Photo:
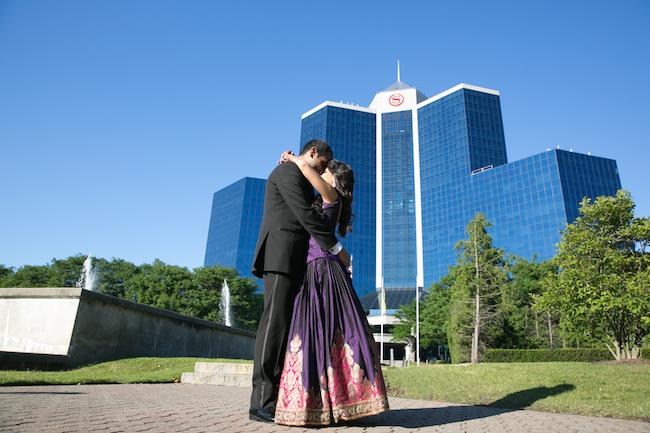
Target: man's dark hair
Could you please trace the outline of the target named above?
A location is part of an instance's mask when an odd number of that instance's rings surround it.
[[[331,149],[329,145],[324,141],[317,139],[312,139],[303,145],[301,150],[300,155],[307,153],[311,148],[316,148],[318,156],[327,156],[330,160],[334,157]]]

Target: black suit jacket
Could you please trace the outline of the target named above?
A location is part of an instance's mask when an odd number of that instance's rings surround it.
[[[314,190],[295,163],[287,162],[279,165],[272,171],[266,183],[263,218],[254,256],[252,273],[261,278],[263,272],[274,272],[288,274],[295,274],[303,271],[305,267],[309,236],[313,236],[322,248],[326,250],[334,246],[338,241],[329,228],[327,220],[311,207],[314,200]]]

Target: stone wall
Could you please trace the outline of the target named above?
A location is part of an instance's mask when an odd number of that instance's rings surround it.
[[[204,357],[246,359],[253,359],[255,334],[249,331],[242,330],[101,294],[76,288],[0,288],[0,365],[19,363],[25,367],[35,363],[57,364],[63,367],[70,367],[114,359],[148,356],[153,357]]]

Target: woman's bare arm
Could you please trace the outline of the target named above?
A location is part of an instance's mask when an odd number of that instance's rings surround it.
[[[295,163],[300,169],[304,176],[310,183],[321,195],[324,203],[334,203],[338,198],[338,192],[320,176],[317,171],[308,165],[305,161],[289,152],[284,152],[281,157],[281,161],[289,161]]]

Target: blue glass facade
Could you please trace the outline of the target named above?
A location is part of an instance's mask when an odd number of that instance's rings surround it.
[[[579,204],[584,196],[593,197],[604,194],[613,196],[613,192],[621,188],[616,162],[610,159],[601,158],[570,152],[562,151],[557,154],[558,167],[568,221],[573,221],[578,215]]]
[[[353,204],[353,231],[341,240],[353,256],[353,283],[357,294],[361,295],[375,290],[376,212],[376,114],[367,112],[330,106],[326,106],[302,120],[301,146],[312,139],[323,139],[333,148],[334,158],[350,164],[354,171],[355,181]]]
[[[414,187],[414,171],[412,121],[412,110],[382,113],[381,129],[382,155],[382,271],[385,288],[399,288],[410,287],[415,284],[416,266],[415,192]]]
[[[461,92],[465,107],[470,165],[470,170],[475,171],[485,167],[496,166],[507,163],[507,157],[499,97],[495,95],[464,89]]]
[[[550,151],[507,164],[499,96],[462,89],[418,109],[422,202],[424,279],[425,287],[440,279],[456,261],[455,242],[466,237],[464,230],[468,222],[478,212],[483,212],[493,225],[489,230],[495,244],[507,252],[529,259],[536,257],[542,261],[553,256],[562,229],[576,218],[580,200],[585,196],[613,195],[621,185],[614,160],[557,150]]]
[[[266,180],[246,177],[214,193],[204,261],[204,266],[211,266],[218,265],[236,268],[243,277],[254,277],[251,273],[251,264],[262,219],[264,196]]]

